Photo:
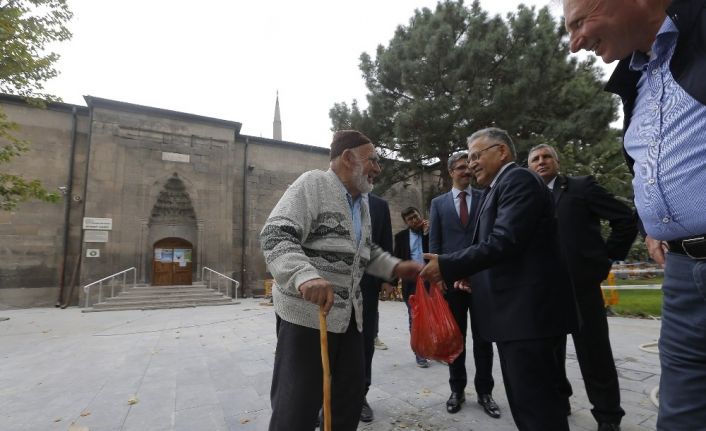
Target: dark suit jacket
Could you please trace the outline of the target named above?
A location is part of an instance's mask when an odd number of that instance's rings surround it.
[[[471,205],[469,216],[470,221],[466,227],[462,226],[454,204],[454,200],[452,190],[434,198],[431,202],[429,240],[429,249],[431,253],[442,254],[454,252],[467,247],[471,245],[473,237],[473,232],[478,211],[481,191],[472,188],[471,201]]]
[[[429,241],[429,253],[444,254],[450,253],[467,248],[472,244],[474,227],[479,207],[481,192],[475,189],[472,189],[470,198],[471,202],[469,217],[469,222],[467,226],[462,226],[454,204],[453,192],[450,191],[434,198],[431,202],[430,218]],[[452,285],[455,280],[445,280],[448,287]]]
[[[409,233],[411,229],[407,228],[395,234],[394,239],[394,256],[404,260],[409,260],[411,257],[411,253],[409,243]],[[423,252],[428,252],[429,248],[429,234],[422,236],[422,244]]]
[[[369,210],[371,221],[371,235],[372,241],[386,251],[392,253],[392,233],[390,213],[388,203],[383,199],[371,193],[368,196]],[[379,288],[384,280],[364,273],[360,283],[362,288]]]
[[[577,293],[586,289],[595,289],[607,276],[611,266],[611,260],[621,260],[625,258],[637,234],[637,223],[635,214],[629,207],[619,201],[590,176],[570,177],[559,175],[555,181],[553,191],[559,228],[560,241]],[[612,228],[606,241],[602,238],[600,220],[607,220]]]
[[[472,246],[457,252],[439,256],[439,264],[443,278],[457,280],[472,275],[471,284],[473,295],[472,312],[476,317],[481,337],[489,341],[524,340],[564,335],[577,329],[577,315],[574,295],[568,272],[561,258],[552,195],[539,176],[512,163],[499,177],[493,188],[489,190],[480,210]]]

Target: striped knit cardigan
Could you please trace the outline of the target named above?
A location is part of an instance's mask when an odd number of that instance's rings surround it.
[[[343,333],[348,329],[353,306],[358,330],[362,332],[362,298],[359,282],[364,272],[389,280],[393,277],[393,268],[400,261],[371,242],[370,218],[366,194],[361,205],[362,233],[360,243],[356,244],[351,211],[346,195],[346,190],[339,178],[332,170],[325,171],[316,170],[304,173],[288,188],[269,216],[260,234],[261,246],[268,268],[276,282],[272,292],[275,311],[283,319],[291,323],[315,329],[319,329],[318,306],[303,299],[298,287],[306,281],[318,278],[327,279],[334,287],[334,304],[327,317],[328,330],[335,333]]]

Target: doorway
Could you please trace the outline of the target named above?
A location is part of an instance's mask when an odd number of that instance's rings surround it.
[[[163,239],[154,243],[152,285],[158,286],[165,285],[192,285],[192,257],[193,247],[190,242],[181,238],[172,237]]]

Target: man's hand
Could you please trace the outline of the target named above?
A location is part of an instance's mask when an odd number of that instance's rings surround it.
[[[454,282],[454,288],[460,290],[470,293],[471,293],[471,288],[470,281],[467,279],[461,279],[463,280],[458,280]]]
[[[426,235],[428,234],[429,230],[429,221],[426,219],[425,218],[422,222],[422,226],[423,234]]]
[[[401,261],[394,267],[393,274],[397,277],[401,278],[408,281],[415,281],[420,272],[423,267],[424,266],[420,263],[414,261],[409,260],[405,261]]]
[[[657,263],[663,267],[665,262],[665,253],[669,250],[665,242],[657,240],[649,236],[646,236],[645,241],[650,257]]]
[[[394,286],[392,284],[385,282],[383,282],[381,286],[382,289],[385,294],[385,296],[389,298],[392,294],[394,290]]]
[[[431,283],[435,283],[443,281],[438,262],[438,255],[430,253],[424,253],[423,258],[428,261],[428,262],[421,272],[421,277]]]
[[[333,288],[330,282],[322,278],[316,278],[302,283],[298,288],[304,299],[318,305],[323,308],[324,315],[327,315],[333,304]]]

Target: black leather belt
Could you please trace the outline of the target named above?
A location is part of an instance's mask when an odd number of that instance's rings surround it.
[[[668,241],[669,250],[672,252],[685,255],[698,260],[706,260],[706,234],[691,237]]]

